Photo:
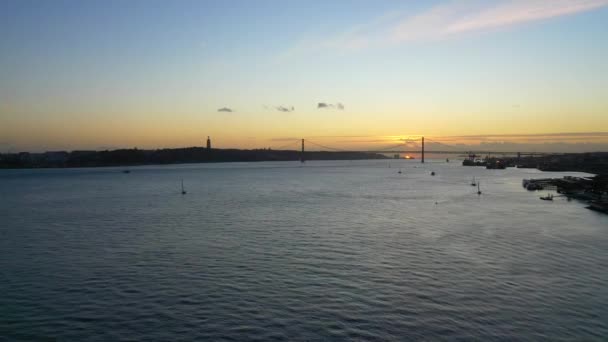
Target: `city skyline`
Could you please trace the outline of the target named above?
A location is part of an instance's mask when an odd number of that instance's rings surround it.
[[[281,139],[315,137],[341,148],[373,147],[413,136],[428,136],[447,143],[468,146],[518,144],[530,149],[561,149],[567,152],[608,149],[608,48],[608,0],[496,1],[335,2],[203,2],[195,1],[71,2],[6,1],[0,4],[1,25],[0,44],[4,52],[0,58],[0,137],[1,152],[121,148],[149,148],[203,146],[208,134],[214,141],[214,147],[257,148],[281,146]]]

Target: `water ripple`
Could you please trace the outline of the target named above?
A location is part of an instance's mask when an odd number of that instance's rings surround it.
[[[601,340],[608,336],[608,252],[608,219],[572,202],[539,203],[537,195],[521,189],[520,182],[531,170],[494,171],[448,164],[418,164],[402,161],[403,177],[397,177],[385,162],[312,162],[301,168],[289,163],[233,164],[134,168],[127,178],[116,169],[46,170],[0,173],[0,293],[0,340],[169,341],[214,340],[234,341],[349,340],[381,341],[426,340]],[[480,200],[467,183],[473,175],[487,186]],[[189,195],[181,197],[176,187],[180,178],[185,179]],[[428,177],[431,166],[440,177]]]

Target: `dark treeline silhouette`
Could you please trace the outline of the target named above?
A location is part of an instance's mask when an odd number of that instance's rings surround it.
[[[18,153],[0,154],[0,168],[42,168],[75,167],[120,166],[158,164],[198,163],[215,162],[241,162],[264,161],[295,161],[301,159],[301,151],[262,149],[245,150],[235,149],[210,149],[198,147],[150,150],[132,149],[122,149],[107,151],[86,151],[31,153],[24,152]],[[305,152],[304,156],[306,160],[350,160],[373,159],[386,159],[384,155],[373,153],[351,152]]]

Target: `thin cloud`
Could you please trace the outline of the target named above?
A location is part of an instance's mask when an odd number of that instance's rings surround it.
[[[552,139],[561,138],[581,138],[585,139],[594,138],[608,138],[608,132],[559,132],[557,133],[547,133],[525,134],[500,134],[478,135],[468,135],[448,136],[442,137],[442,140],[451,139],[457,139],[455,140],[464,139],[493,139],[500,138],[498,139],[511,138],[548,138]]]
[[[430,41],[444,39],[468,33],[486,32],[498,29],[507,29],[518,25],[565,16],[572,15],[608,6],[608,0],[500,0],[496,1],[474,0],[469,1],[451,0],[434,6],[416,14],[400,13],[394,11],[370,21],[366,24],[359,25],[330,36],[321,38],[310,37],[301,41],[291,48],[285,55],[291,55],[303,52],[310,52],[332,50],[348,51],[397,45],[417,41]]]
[[[550,1],[538,0],[503,0],[498,2],[478,1],[452,1],[435,6],[427,11],[401,21],[391,30],[391,42],[398,43],[423,39],[440,39],[453,35],[468,32],[482,32],[499,28],[505,28],[515,26],[520,24],[580,13],[608,5],[608,0],[554,0]]]
[[[301,137],[281,137],[279,138],[273,138],[268,140],[275,142],[290,141],[294,140],[293,141],[301,139]]]
[[[275,106],[263,105],[263,108],[266,110],[274,110],[282,112],[291,112],[295,111],[295,107],[293,106],[285,106],[281,105]]]
[[[322,135],[318,136],[307,136],[303,138],[318,139],[334,139],[355,138],[376,138],[379,136],[371,135]],[[272,141],[281,141],[297,139],[301,139],[303,137],[283,137],[279,138],[269,139]],[[383,140],[381,141],[385,141],[387,140]]]
[[[226,107],[221,107],[223,108],[220,108],[216,111],[221,112],[234,112],[234,110],[230,108]]]
[[[295,110],[294,106],[288,107],[280,106],[278,106],[274,108],[278,111],[285,112],[293,112]]]
[[[482,11],[473,16],[466,18],[462,18],[448,27],[448,32],[461,32],[477,30],[483,30],[519,24],[527,22],[542,20],[561,16],[570,15],[591,10],[597,8],[608,5],[608,1],[604,0],[554,0],[550,1],[526,0],[513,0]]]
[[[341,103],[332,104],[332,103],[319,102],[317,105],[317,109],[331,109],[344,110],[345,106]]]

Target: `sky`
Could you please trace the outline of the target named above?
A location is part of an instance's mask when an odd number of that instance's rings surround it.
[[[4,0],[0,2],[0,152],[201,146],[210,135],[214,146],[244,148],[279,147],[301,138],[338,148],[363,149],[389,145],[422,137],[453,146],[540,151],[608,151],[608,0],[580,0],[340,1],[257,1],[53,0]]]

